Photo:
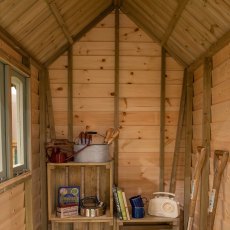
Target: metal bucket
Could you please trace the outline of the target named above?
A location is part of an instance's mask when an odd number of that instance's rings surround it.
[[[109,145],[105,144],[93,144],[91,145],[90,145],[78,153],[74,156],[74,162],[86,162],[84,163],[91,162],[107,162],[110,160],[109,149]],[[76,152],[85,147],[85,145],[74,145],[74,151]]]

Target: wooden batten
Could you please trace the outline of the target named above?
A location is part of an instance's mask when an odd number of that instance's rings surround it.
[[[73,56],[72,47],[70,47],[68,51],[68,139],[71,143],[73,140]]]
[[[47,69],[45,76],[46,80],[46,99],[47,103],[48,117],[50,133],[50,138],[53,139],[51,140],[56,139],[55,124],[53,112],[53,108],[50,88],[49,77],[49,73]]]
[[[160,101],[161,99],[160,106],[160,175],[159,182],[160,180],[159,186],[159,190],[163,192],[164,190],[164,161],[165,155],[164,157],[165,150],[165,146],[164,142],[165,138],[165,92],[165,87],[166,69],[166,52],[164,48],[162,48],[161,59],[161,86]]]
[[[190,198],[191,172],[191,168],[192,148],[193,126],[193,118],[192,114],[193,110],[193,73],[186,70],[185,74],[186,76],[186,108],[185,113],[186,127],[185,148],[185,170],[184,175],[185,173],[184,182],[184,226],[187,226],[188,222],[189,208],[190,202]]]
[[[178,123],[176,136],[176,140],[174,153],[172,169],[171,175],[170,186],[169,190],[171,193],[175,193],[176,187],[176,175],[179,157],[180,141],[181,143],[183,129],[184,119],[185,110],[186,96],[187,74],[187,70],[186,68],[184,72],[183,85],[181,97],[180,106],[180,110],[178,119]]]
[[[202,133],[202,143],[206,150],[206,158],[203,169],[201,177],[201,194],[200,215],[200,229],[206,229],[207,227],[207,212],[209,204],[208,194],[209,190],[209,158],[211,154],[211,142],[210,144],[211,138],[211,98],[212,76],[212,58],[205,58],[204,65],[203,89],[203,112]]]
[[[46,158],[45,147],[44,145],[47,139],[46,136],[46,87],[45,82],[46,84],[46,79],[45,70],[39,72],[39,96],[40,102],[39,106],[40,110],[39,112],[40,122],[40,169],[41,175],[40,179],[41,187],[41,223],[42,229],[46,230],[47,228],[47,191],[47,183],[46,162]]]
[[[119,42],[120,33],[119,29],[120,25],[120,21],[119,10],[118,5],[115,10],[115,41],[114,45],[115,51],[115,61],[114,65],[115,67],[115,71],[114,76],[115,74],[114,83],[114,90],[115,94],[114,99],[114,126],[117,130],[119,127],[119,102],[120,92],[119,88],[120,80],[120,70],[119,72],[120,66],[120,40]],[[118,165],[119,159],[118,142],[118,138],[115,142],[114,147],[114,166],[115,164],[114,170],[115,168],[114,177],[114,182],[117,186],[118,182],[119,175],[118,171],[119,163]],[[115,4],[120,4],[117,2],[115,2]]]

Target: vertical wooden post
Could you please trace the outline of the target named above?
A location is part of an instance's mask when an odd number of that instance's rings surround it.
[[[47,103],[48,117],[50,132],[50,138],[53,139],[51,140],[56,139],[55,125],[54,120],[53,112],[52,99],[50,90],[50,86],[49,75],[48,69],[46,69],[45,72],[45,77],[46,83],[45,81],[46,89],[46,97]]]
[[[166,66],[166,52],[164,48],[162,48],[161,57],[161,92],[160,115],[160,176],[159,181],[160,181],[159,185],[159,189],[160,191],[164,191],[164,153],[165,149],[164,148],[165,130],[165,84]]]
[[[46,230],[47,228],[47,215],[48,217],[47,210],[47,181],[46,156],[45,152],[46,132],[46,97],[45,90],[46,92],[46,87],[45,82],[46,84],[45,75],[45,70],[39,72],[39,97],[40,119],[39,124],[40,122],[40,159],[41,179],[41,223],[42,229]]]
[[[116,6],[115,11],[115,87],[114,106],[114,126],[115,128],[119,128],[119,8],[120,7]],[[114,162],[115,166],[114,179],[115,184],[118,184],[118,156],[119,152],[118,151],[118,139],[116,139],[114,145]]]
[[[184,74],[182,90],[181,97],[180,106],[180,110],[178,120],[177,130],[176,137],[176,141],[174,151],[173,162],[171,174],[170,187],[169,191],[172,193],[175,193],[176,187],[176,175],[178,162],[180,146],[183,128],[184,116],[185,110],[186,92],[186,83],[187,71],[185,68]]]
[[[73,140],[73,56],[72,47],[71,45],[68,51],[68,140],[72,142]]]
[[[186,70],[185,72],[186,78],[186,121],[185,119],[186,126],[185,147],[185,157],[184,178],[184,226],[186,227],[188,222],[189,212],[190,197],[191,191],[190,187],[191,183],[191,166],[192,146],[192,120],[193,100],[193,73]]]
[[[206,153],[207,151],[205,162],[202,173],[201,177],[201,181],[202,187],[201,185],[200,201],[201,199],[200,208],[200,229],[207,229],[207,221],[208,211],[207,213],[209,202],[208,194],[209,190],[209,163],[210,151],[211,129],[211,125],[210,127],[211,119],[211,97],[212,75],[212,58],[208,57],[204,59],[204,66],[203,87],[203,111],[202,132],[202,144],[206,149]]]

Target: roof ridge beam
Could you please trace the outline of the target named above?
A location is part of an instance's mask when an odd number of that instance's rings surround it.
[[[186,6],[189,1],[190,0],[180,0],[179,2],[178,0],[178,5],[169,24],[161,41],[161,45],[163,46],[167,43],[170,36],[174,30]]]
[[[48,5],[51,12],[55,18],[59,26],[63,32],[65,36],[69,43],[69,44],[73,44],[73,39],[64,20],[56,4],[55,0],[45,0]]]

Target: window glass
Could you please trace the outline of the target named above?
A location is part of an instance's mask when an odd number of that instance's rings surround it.
[[[11,96],[12,122],[12,149],[13,163],[13,167],[15,167],[20,166],[24,164],[24,157],[25,153],[24,148],[24,113],[23,109],[24,105],[23,100],[24,96],[23,87],[23,83],[20,79],[16,77],[12,77],[11,82]]]

